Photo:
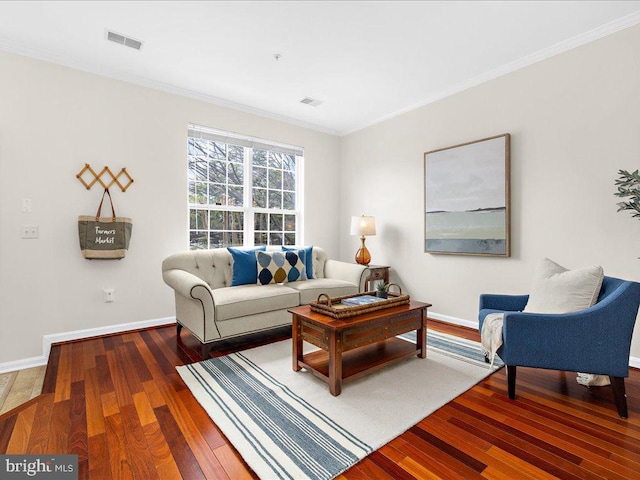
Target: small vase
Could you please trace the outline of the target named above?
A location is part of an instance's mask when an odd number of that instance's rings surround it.
[[[376,297],[386,299],[388,298],[388,292],[384,291],[377,291],[376,293]]]

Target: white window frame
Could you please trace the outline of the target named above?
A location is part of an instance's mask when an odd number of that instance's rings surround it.
[[[303,233],[304,229],[303,207],[304,199],[303,183],[304,167],[304,151],[302,147],[284,144],[192,124],[188,124],[187,138],[199,138],[244,147],[243,167],[244,171],[243,192],[243,206],[218,205],[189,203],[189,180],[187,180],[187,189],[188,241],[188,248],[191,249],[191,224],[190,217],[192,209],[209,211],[213,210],[235,212],[242,212],[244,220],[243,239],[243,246],[248,247],[255,246],[255,230],[254,217],[256,213],[283,214],[283,232],[284,230],[284,215],[294,215],[296,224],[295,235],[297,245],[304,245]],[[295,210],[290,210],[271,208],[254,207],[252,202],[253,178],[253,153],[254,149],[264,150],[295,155]],[[211,226],[209,217],[208,221],[207,240],[208,248],[215,248],[210,246],[210,238]],[[188,169],[189,154],[187,151],[187,171]],[[268,167],[267,170],[267,191],[269,190],[268,185]],[[270,239],[268,233],[267,246]],[[282,245],[285,245],[284,235]]]

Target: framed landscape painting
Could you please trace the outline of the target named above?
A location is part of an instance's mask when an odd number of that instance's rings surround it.
[[[425,170],[425,252],[430,253],[497,256],[510,257],[510,212],[509,189],[510,137],[509,133],[424,153]]]

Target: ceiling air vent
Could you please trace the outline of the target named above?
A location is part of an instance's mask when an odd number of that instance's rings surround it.
[[[319,100],[308,97],[306,97],[299,102],[301,103],[315,107],[324,103],[324,102]]]
[[[107,31],[107,37],[106,35],[107,40],[138,50],[140,50],[142,46],[142,42],[134,39],[111,31]]]

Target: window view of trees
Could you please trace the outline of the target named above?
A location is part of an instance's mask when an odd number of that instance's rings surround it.
[[[249,245],[296,245],[297,219],[298,215],[297,208],[296,155],[265,149],[257,149],[189,136],[188,141],[188,179],[190,214],[190,248],[197,249]]]

